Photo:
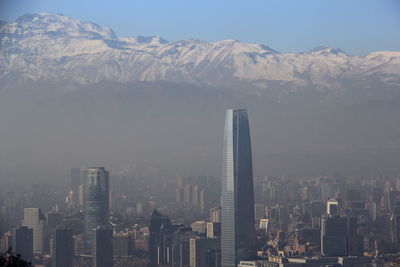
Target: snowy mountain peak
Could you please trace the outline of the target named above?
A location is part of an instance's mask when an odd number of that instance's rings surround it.
[[[277,51],[265,45],[261,44],[255,44],[243,43],[237,40],[227,39],[228,40],[224,40],[217,42],[213,43],[214,46],[219,48],[227,49],[225,50],[230,51],[234,54],[246,53],[250,53],[269,54],[280,54]]]
[[[105,40],[112,39],[117,39],[116,35],[110,28],[101,26],[91,22],[86,22],[75,19],[59,14],[40,13],[38,14],[26,14],[17,18],[15,22],[7,24],[6,26],[1,28],[0,34],[5,35],[11,38],[21,38],[34,35],[52,38],[67,37],[75,37],[93,39],[101,39]]]
[[[338,48],[334,48],[326,46],[318,46],[308,52],[310,53],[322,55],[348,55],[346,52]]]
[[[168,43],[168,41],[158,36],[151,36],[147,37],[143,36],[139,36],[134,38],[140,43],[157,44],[164,44]]]
[[[301,53],[280,53],[263,44],[251,44],[229,39],[216,42],[208,42],[196,39],[189,39],[170,42],[158,36],[142,36],[123,38],[118,38],[110,28],[100,26],[94,23],[81,21],[59,14],[26,14],[0,28],[0,82],[23,79],[38,81],[74,81],[81,84],[97,83],[103,81],[131,82],[136,81],[171,81],[177,83],[188,83],[240,90],[252,94],[275,94],[279,95],[314,90],[337,96],[346,91],[349,84],[360,89],[371,80],[381,87],[400,88],[400,52],[376,52],[363,57],[347,55],[343,50],[327,47],[318,47],[310,51]]]
[[[131,45],[155,45],[157,46],[166,44],[170,43],[168,41],[158,36],[138,36],[134,37],[126,37],[120,38],[120,40],[128,43]]]

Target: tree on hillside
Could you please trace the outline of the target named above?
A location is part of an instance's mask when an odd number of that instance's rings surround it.
[[[23,260],[19,254],[15,255],[10,249],[5,253],[1,253],[0,256],[0,267],[31,267],[32,265],[24,260]]]

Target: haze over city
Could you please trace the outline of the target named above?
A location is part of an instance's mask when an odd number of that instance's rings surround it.
[[[290,256],[317,257],[319,266],[330,263],[326,257],[359,257],[366,264],[378,264],[382,258],[393,260],[399,251],[400,235],[396,238],[400,181],[400,3],[391,0],[317,1],[94,1],[0,1],[0,232],[3,251],[17,228],[27,235],[33,228],[33,246],[29,261],[37,265],[55,264],[52,231],[61,226],[70,230],[59,234],[73,237],[75,249],[69,266],[96,265],[96,249],[92,247],[94,230],[100,227],[99,236],[128,236],[137,247],[128,249],[132,262],[114,253],[104,266],[127,264],[134,266],[175,266],[166,255],[154,254],[161,245],[155,241],[178,232],[203,241],[203,234],[193,234],[200,221],[218,223],[223,235],[204,241],[213,252],[213,266],[239,265],[240,260],[253,260],[254,266],[275,266],[278,256],[289,262]],[[332,222],[347,223],[346,251],[329,251],[323,240],[328,234],[321,225]],[[235,232],[237,239],[227,238],[225,233],[253,221],[257,227]],[[295,229],[308,231],[319,238],[307,240]],[[42,224],[44,228],[39,249],[36,226]],[[266,219],[270,222],[270,232],[258,232]],[[243,189],[230,196],[227,188],[232,184]],[[89,183],[94,176],[102,186],[92,188]],[[245,201],[250,207],[236,206],[236,199]],[[311,244],[309,250],[295,245],[303,242]],[[59,221],[48,223],[54,212]],[[157,257],[165,257],[165,261],[154,264]],[[307,205],[315,206],[318,211],[314,214]],[[101,192],[96,199],[90,190]],[[228,212],[232,209],[238,213],[237,218]],[[238,249],[219,250],[230,245]],[[204,262],[195,264],[189,266],[208,266]],[[223,217],[210,219],[210,213]],[[246,213],[254,205],[255,213]],[[26,223],[34,217],[35,224]],[[95,216],[88,210],[97,210]]]

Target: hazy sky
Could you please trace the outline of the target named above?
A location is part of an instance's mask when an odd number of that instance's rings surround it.
[[[281,52],[308,50],[320,45],[326,45],[342,49],[352,54],[360,55],[379,50],[400,50],[400,1],[396,0],[264,0],[255,1],[209,0],[194,1],[186,0],[116,0],[112,1],[98,0],[0,0],[0,18],[10,21],[25,13],[33,13],[44,12],[61,13],[79,19],[92,21],[102,25],[112,27],[119,36],[158,35],[172,41],[189,38],[194,38],[210,41],[217,41],[223,39],[236,39],[244,42],[257,43],[263,43]]]

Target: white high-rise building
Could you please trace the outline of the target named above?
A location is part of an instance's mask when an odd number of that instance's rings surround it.
[[[40,209],[38,208],[25,208],[24,211],[24,217],[22,221],[22,226],[26,226],[29,228],[33,229],[33,252],[36,253],[42,253],[43,249],[43,235],[44,221],[45,219]]]

